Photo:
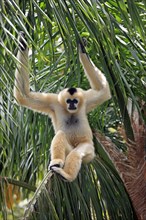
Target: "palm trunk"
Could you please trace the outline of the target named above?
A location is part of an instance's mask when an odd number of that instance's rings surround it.
[[[146,128],[144,124],[140,119],[138,113],[139,112],[135,110],[131,118],[131,123],[133,128],[134,134],[135,142],[131,142],[130,140],[127,140],[127,144],[128,148],[127,154],[124,153],[117,149],[117,148],[111,140],[98,132],[97,131],[95,135],[97,139],[102,145],[105,150],[108,154],[119,173],[120,176],[130,197],[137,216],[138,220],[146,220],[146,165],[145,160],[146,156],[145,147]]]

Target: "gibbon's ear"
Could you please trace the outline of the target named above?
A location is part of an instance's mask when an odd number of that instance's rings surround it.
[[[27,47],[27,42],[25,34],[22,30],[21,32],[20,30],[18,39],[19,43],[19,48],[23,51],[25,51]]]
[[[87,40],[84,36],[83,38],[79,40],[79,51],[82,53],[86,53],[87,55],[87,53],[85,48],[87,44]]]

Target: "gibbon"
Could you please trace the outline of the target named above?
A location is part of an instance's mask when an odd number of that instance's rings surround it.
[[[19,61],[15,74],[14,95],[15,98],[19,104],[35,111],[43,113],[48,115],[51,117],[55,133],[55,135],[52,141],[50,149],[51,156],[51,160],[49,165],[49,169],[56,173],[60,174],[63,179],[70,182],[74,180],[77,176],[81,167],[82,162],[87,163],[91,161],[95,156],[92,133],[87,117],[87,113],[94,109],[96,106],[100,105],[107,100],[111,98],[111,95],[108,82],[103,74],[94,64],[90,59],[86,52],[84,43],[80,42],[79,45],[79,55],[80,61],[84,69],[86,76],[89,81],[91,88],[87,91],[80,88],[66,88],[62,90],[59,94],[34,92],[30,91],[29,80],[28,53],[28,49],[27,44],[24,33],[22,31],[19,37],[19,48],[17,58]]]

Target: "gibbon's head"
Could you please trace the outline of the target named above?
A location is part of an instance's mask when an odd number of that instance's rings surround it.
[[[82,89],[74,88],[69,88],[65,89],[59,93],[58,98],[59,103],[70,113],[74,113],[78,112],[81,107],[83,104],[83,100],[84,100],[82,91],[80,90]]]

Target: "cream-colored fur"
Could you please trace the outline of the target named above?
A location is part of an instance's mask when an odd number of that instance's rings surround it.
[[[50,150],[51,152],[51,161],[49,167],[52,171],[60,174],[65,180],[69,181],[73,181],[77,176],[81,166],[82,162],[88,163],[95,157],[94,148],[92,138],[92,134],[87,118],[87,113],[97,106],[101,104],[107,100],[111,98],[110,92],[109,85],[105,77],[101,71],[95,66],[87,55],[87,54],[82,52],[80,47],[80,61],[83,66],[86,75],[92,88],[86,91],[76,87],[76,91],[71,95],[66,88],[58,94],[47,93],[31,92],[29,86],[28,49],[27,47],[23,50],[19,49],[17,56],[19,62],[16,70],[15,77],[14,96],[19,104],[26,107],[42,113],[47,114],[51,117],[55,132],[55,135],[52,141]],[[70,108],[70,104],[66,104],[68,99],[77,101],[77,103],[73,103],[74,108]],[[21,42],[23,42],[23,37],[24,36],[20,35]]]

